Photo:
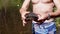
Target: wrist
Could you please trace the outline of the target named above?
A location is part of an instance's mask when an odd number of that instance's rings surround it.
[[[51,17],[50,13],[49,15],[48,13],[48,19],[52,18]]]
[[[57,13],[53,12],[49,14],[50,16],[50,18],[55,18],[56,14]]]
[[[21,14],[25,13],[27,11],[21,8],[19,11]]]
[[[53,12],[48,14],[49,18],[55,18],[55,13]]]
[[[26,11],[20,11],[20,14],[24,14],[28,12]]]

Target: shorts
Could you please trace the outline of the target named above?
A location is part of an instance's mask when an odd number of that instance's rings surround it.
[[[33,22],[32,23],[32,33],[35,34],[56,34],[56,26],[54,21],[51,22],[47,23],[49,22],[45,22],[40,25]]]

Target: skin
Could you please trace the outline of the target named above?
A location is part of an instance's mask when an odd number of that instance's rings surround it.
[[[49,14],[51,18],[48,20],[46,21],[50,21],[53,20],[54,17],[58,17],[60,14],[60,0],[31,0],[32,1],[33,9],[33,13],[37,14],[38,18],[39,18],[38,21],[42,21],[40,20],[44,21],[48,18],[48,14]],[[24,1],[22,7],[20,9],[21,17],[22,15],[23,26],[25,26],[26,22],[23,20],[25,20],[25,16],[23,16],[27,13],[29,13],[29,11],[27,11],[27,10],[29,6],[30,0],[25,0]],[[55,5],[57,9],[54,13],[53,10],[54,4]]]

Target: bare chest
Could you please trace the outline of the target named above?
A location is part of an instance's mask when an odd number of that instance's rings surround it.
[[[53,1],[54,0],[31,0],[33,4],[34,3],[40,3],[38,2],[45,3],[49,3]]]

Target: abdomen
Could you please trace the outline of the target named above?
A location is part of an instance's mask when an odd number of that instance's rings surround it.
[[[34,4],[33,7],[33,12],[45,13],[48,12],[53,11],[53,5],[54,7],[53,3],[49,4],[37,3],[39,4]]]

